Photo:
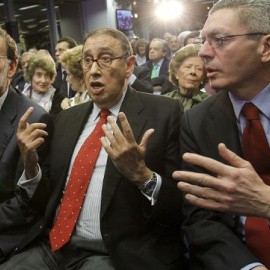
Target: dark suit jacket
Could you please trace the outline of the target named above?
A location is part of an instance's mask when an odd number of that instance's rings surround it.
[[[23,165],[21,159],[16,137],[16,133],[19,121],[21,117],[31,105],[35,109],[29,120],[30,123],[37,122],[43,122],[47,124],[47,130],[51,135],[52,131],[52,123],[51,118],[44,109],[39,106],[26,97],[18,90],[10,86],[8,94],[0,111],[0,251],[6,256],[10,251],[14,249],[24,236],[29,229],[30,225],[36,220],[32,211],[32,209],[25,205],[24,194],[17,187],[17,182],[23,171]],[[45,142],[42,147],[39,148],[38,152],[40,156],[40,164],[43,165],[48,155],[50,136],[45,140]],[[41,211],[44,210],[44,198],[42,194],[40,195],[38,190],[38,195],[35,199],[40,198],[40,201],[36,201]],[[43,181],[40,187],[46,192],[47,183]],[[42,167],[45,175],[47,174],[46,168]],[[0,254],[0,261],[2,259]]]
[[[58,65],[57,70],[57,72],[55,80],[52,85],[53,85],[54,89],[55,87],[58,93],[59,92],[64,98],[66,97],[70,98],[74,96],[76,92],[70,87],[69,90],[69,94],[68,96],[67,89],[67,84],[66,80],[63,80],[62,77],[62,72],[61,65]]]
[[[183,255],[182,246],[180,239],[182,218],[180,208],[182,200],[180,191],[176,189],[176,184],[171,177],[173,171],[180,168],[180,160],[179,137],[181,110],[178,102],[172,99],[138,92],[128,89],[120,111],[125,112],[138,143],[147,129],[154,128],[155,132],[150,140],[146,156],[146,162],[147,166],[162,176],[162,184],[157,202],[153,208],[149,201],[131,181],[120,174],[108,157],[103,185],[100,219],[101,233],[105,245],[116,269],[130,270],[135,269],[145,270],[154,269],[183,269],[181,260]],[[53,181],[57,183],[55,191],[50,199],[44,219],[40,220],[18,248],[22,248],[40,234],[42,229],[50,225],[55,215],[55,211],[61,200],[71,158],[75,146],[79,137],[92,110],[93,105],[91,101],[61,112],[56,122],[51,151],[50,173]]]
[[[213,270],[217,270],[240,269],[250,263],[258,261],[249,251],[242,241],[238,231],[236,229],[240,217],[228,214],[200,209],[186,202],[184,204],[184,212],[186,219],[183,229],[187,236],[190,243],[191,257],[191,269],[198,270],[206,269]],[[187,152],[194,152],[217,160],[221,162],[226,163],[219,155],[217,147],[220,142],[225,143],[227,147],[236,153],[241,156],[242,154],[237,125],[231,102],[227,92],[222,91],[184,113],[181,125],[181,147],[182,153]],[[183,162],[182,170],[186,170],[205,172],[202,169]]]
[[[164,58],[164,60],[160,68],[159,72],[159,76],[151,79],[151,82],[153,86],[161,86],[163,87],[162,94],[168,93],[169,92],[173,90],[173,85],[170,83],[169,78],[169,60],[166,58]],[[153,67],[153,62],[150,60],[143,65],[141,66],[146,66],[149,68],[150,72],[150,78],[151,76],[151,75]]]
[[[24,79],[24,75],[22,70],[19,70],[14,76],[12,79],[11,84],[13,87],[18,89],[22,92],[24,89],[26,81]]]
[[[132,83],[131,87],[138,91],[143,92],[149,93],[153,93],[153,87],[151,83],[151,74],[149,68],[146,66],[134,66],[134,69],[133,74],[137,77],[133,84]]]

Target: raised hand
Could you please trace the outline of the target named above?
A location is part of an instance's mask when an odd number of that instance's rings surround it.
[[[108,123],[111,125],[112,131],[110,131],[106,124],[102,127],[106,137],[101,137],[101,142],[106,151],[112,160],[117,169],[124,175],[128,178],[132,180],[136,185],[143,183],[152,177],[152,171],[146,167],[145,160],[145,154],[148,142],[151,136],[154,132],[154,129],[150,129],[146,131],[139,145],[136,142],[133,133],[126,117],[124,113],[120,112],[119,117],[120,123],[123,130],[123,134],[118,126],[111,116],[108,117]]]
[[[187,200],[195,205],[212,210],[222,211],[240,215],[265,217],[270,219],[270,187],[266,185],[253,168],[249,162],[243,159],[231,151],[223,144],[219,144],[218,148],[220,155],[231,165],[226,165],[213,159],[195,154],[187,153],[183,155],[183,160],[185,161],[204,168],[216,175],[216,177],[207,174],[184,171],[177,171],[173,173],[173,178],[180,181],[178,184],[178,188],[187,193],[185,196]]]
[[[35,123],[29,124],[28,121],[30,117],[34,110],[34,108],[30,107],[21,118],[19,122],[17,133],[17,138],[21,154],[25,169],[26,176],[30,179],[35,177],[38,173],[38,166],[37,168],[38,160],[37,149],[44,141],[44,137],[48,135],[48,133],[42,129],[46,128],[46,124],[42,123]]]

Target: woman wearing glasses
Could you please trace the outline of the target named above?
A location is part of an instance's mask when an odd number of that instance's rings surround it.
[[[67,77],[66,78],[67,82],[69,82],[72,88],[76,93],[74,97],[70,98],[66,98],[62,101],[61,105],[62,109],[66,109],[85,102],[90,100],[84,79],[83,72],[82,68],[80,64],[80,61],[82,57],[82,50],[83,46],[82,45],[78,45],[78,46],[68,50],[62,54],[60,58],[61,64],[65,69],[67,73]]]

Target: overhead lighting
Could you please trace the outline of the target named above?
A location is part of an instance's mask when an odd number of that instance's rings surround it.
[[[138,18],[138,14],[136,12],[134,15],[134,18],[138,19],[136,18]]]
[[[34,8],[39,7],[39,5],[29,5],[31,6],[27,6],[19,8],[19,10],[22,10],[20,11],[25,10],[26,10]]]
[[[175,18],[180,17],[183,11],[183,8],[181,4],[177,2],[173,1],[170,1],[166,2],[160,3],[155,12],[157,17],[160,19],[167,21],[173,19],[177,19]]]
[[[44,8],[39,11],[45,12],[43,11],[47,11],[47,8]]]
[[[34,24],[31,24],[26,26],[28,27],[26,28],[30,29],[34,28],[38,25]]]
[[[25,23],[34,22],[36,20],[32,18],[33,19],[26,19],[22,21]]]
[[[4,3],[0,3],[0,6],[4,6]]]

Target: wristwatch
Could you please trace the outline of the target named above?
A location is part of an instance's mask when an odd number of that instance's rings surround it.
[[[157,184],[157,176],[155,172],[153,172],[153,174],[152,178],[148,180],[138,188],[145,194],[149,196],[152,196],[153,192],[154,191]]]

